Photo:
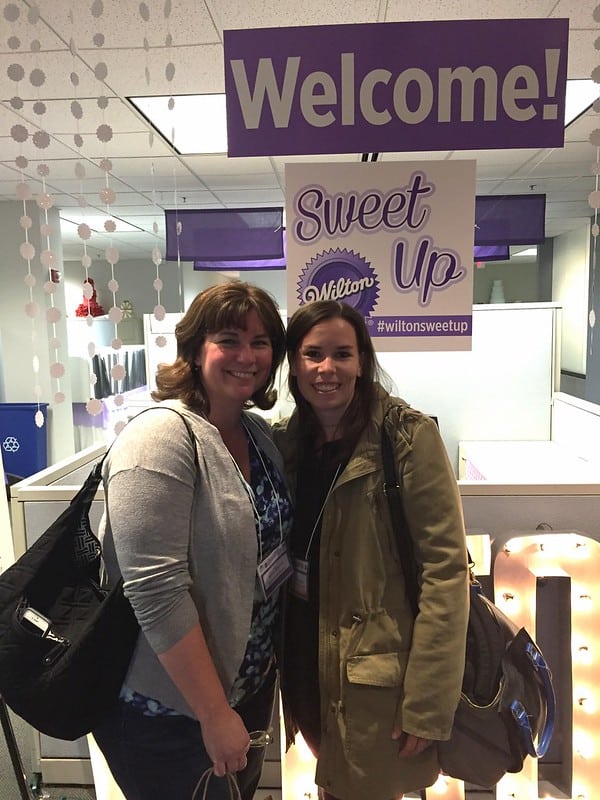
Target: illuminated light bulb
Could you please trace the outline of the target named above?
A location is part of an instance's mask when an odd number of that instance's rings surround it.
[[[521,552],[524,546],[523,539],[521,538],[509,540],[503,547],[503,551],[507,556]]]
[[[573,738],[573,746],[576,753],[582,758],[586,760],[590,759],[594,754],[594,745],[592,739],[588,736],[582,733],[578,733]]]
[[[578,596],[577,601],[577,605],[578,609],[585,611],[592,609],[592,596],[586,593],[583,593]]]
[[[577,650],[577,656],[580,663],[588,665],[592,663],[592,654],[590,648],[586,645],[580,645]]]
[[[589,558],[590,556],[589,548],[587,542],[581,541],[577,541],[575,545],[574,551],[576,556],[582,558]]]
[[[596,705],[593,699],[588,697],[583,696],[579,697],[577,701],[579,706],[587,713],[591,714],[596,711]]]

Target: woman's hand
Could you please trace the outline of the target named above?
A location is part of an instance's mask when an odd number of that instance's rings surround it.
[[[247,754],[250,744],[250,738],[245,726],[239,715],[228,706],[224,706],[217,711],[201,720],[202,735],[207,752],[213,763],[214,774],[218,777],[222,777],[228,772],[235,772],[243,770],[247,763]]]
[[[213,763],[213,771],[216,776],[222,777],[228,772],[236,772],[245,768],[250,739],[248,732],[239,715],[229,705],[220,680],[218,676],[201,627],[198,622],[187,634],[168,650],[160,654],[159,659],[169,675],[187,701],[199,721],[206,750]]]
[[[423,738],[395,729],[392,734],[392,739],[398,741],[399,745],[398,755],[402,758],[408,758],[416,756],[422,752],[433,743],[433,740]]]

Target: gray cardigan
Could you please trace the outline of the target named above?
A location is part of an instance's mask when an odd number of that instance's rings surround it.
[[[175,645],[199,620],[224,690],[229,693],[243,658],[250,628],[257,561],[257,542],[252,505],[239,473],[216,427],[177,401],[169,401],[132,419],[114,442],[103,467],[105,510],[99,529],[109,578],[123,575],[125,593],[132,604],[142,630],[124,685],[189,716],[195,716],[155,655]],[[258,445],[281,470],[281,458],[272,441],[269,426],[259,415],[245,413],[244,419]],[[196,474],[193,446],[183,420],[163,406],[171,406],[185,415],[195,434],[200,468]]]

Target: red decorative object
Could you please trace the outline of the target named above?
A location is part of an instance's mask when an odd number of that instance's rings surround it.
[[[102,316],[106,313],[102,306],[97,301],[97,293],[95,289],[94,280],[88,277],[84,284],[87,283],[92,287],[92,296],[88,299],[84,294],[83,301],[76,309],[75,313],[76,317],[86,317],[91,315],[92,317]]]

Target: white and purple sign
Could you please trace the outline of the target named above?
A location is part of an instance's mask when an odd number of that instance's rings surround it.
[[[358,309],[365,318],[378,351],[467,350],[471,349],[472,318],[475,185],[475,160],[454,160],[446,161],[291,164],[285,165],[287,238],[288,316],[299,306],[317,299],[337,299]]]
[[[224,31],[225,76],[229,156],[274,155],[559,147],[564,144],[564,111],[568,41],[568,19],[506,19],[356,24],[234,30]]]

